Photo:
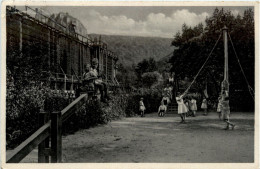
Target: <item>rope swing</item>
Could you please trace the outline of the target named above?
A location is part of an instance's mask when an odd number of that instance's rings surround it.
[[[242,73],[247,84],[249,92],[254,101],[255,101],[254,96],[254,91],[252,87],[251,87],[249,83],[242,67],[240,61],[238,57],[232,41],[230,34],[228,33],[229,38],[231,42],[232,47],[234,51],[236,58],[240,67]]]
[[[202,66],[199,70],[198,72],[189,86],[185,91],[183,94],[186,94],[189,90],[190,88],[196,80],[198,76],[201,72],[204,67],[208,61],[213,52],[219,41],[222,35],[222,33],[220,33],[220,34],[217,41],[216,42],[214,46],[211,51],[206,60]]]
[[[228,36],[229,38],[233,49],[238,63],[244,78],[247,84],[248,89],[251,96],[254,101],[255,101],[254,96],[254,90],[250,85],[248,81],[246,76],[239,59],[237,54],[233,43],[231,37],[229,33],[228,32]],[[213,52],[219,41],[221,37],[222,33],[220,33],[219,37],[212,49],[210,53],[205,61],[199,70],[196,75],[193,79],[193,80],[183,94],[187,94],[189,90],[196,80],[198,76],[201,72],[202,70],[205,66]]]

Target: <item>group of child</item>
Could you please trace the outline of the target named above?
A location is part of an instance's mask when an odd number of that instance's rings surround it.
[[[101,101],[104,102],[108,102],[106,101],[111,99],[110,98],[108,95],[108,89],[107,85],[102,79],[97,70],[98,66],[98,60],[97,58],[93,58],[90,66],[90,64],[85,65],[85,71],[83,75],[83,85],[80,90],[80,91],[84,91],[86,90],[85,88],[87,84],[90,80],[94,81],[93,85],[97,87],[99,89],[101,96]]]
[[[181,123],[185,123],[185,121],[186,117],[190,115],[190,111],[194,114],[191,114],[195,116],[197,108],[196,103],[196,101],[194,97],[189,101],[189,99],[187,99],[184,101],[185,96],[187,93],[182,94],[178,93],[176,99],[176,100],[178,104],[178,114],[180,115],[181,119]],[[227,93],[222,93],[218,100],[218,105],[217,110],[220,121],[222,119],[226,122],[227,126],[226,126],[225,130],[228,130],[231,125],[232,129],[234,129],[235,125],[236,124],[231,123],[229,118],[230,116],[229,97]],[[203,98],[201,108],[204,109],[204,115],[207,115],[207,99],[205,98]]]
[[[197,102],[195,98],[195,97],[191,96],[193,97],[186,97],[184,102],[184,98],[186,94],[185,92],[182,96],[178,91],[176,99],[178,106],[178,114],[179,114],[181,118],[181,122],[179,123],[186,123],[185,121],[187,116],[191,116],[195,117],[196,116],[197,106]]]
[[[185,123],[186,117],[191,116],[195,117],[196,116],[197,106],[197,102],[194,96],[186,96],[188,92],[184,92],[182,95],[179,91],[177,94],[176,101],[178,105],[178,114],[179,114],[181,118],[181,122],[179,123]],[[224,118],[222,119],[225,121],[227,125],[225,129],[226,130],[228,130],[231,125],[232,129],[234,129],[235,125],[236,124],[231,123],[229,118],[230,114],[229,99],[227,92],[223,92],[218,99],[218,103],[217,110],[219,118],[220,119]],[[169,94],[170,88],[166,88],[163,90],[167,91],[166,94],[163,98],[160,105],[158,109],[158,115],[159,117],[163,117],[167,111],[167,107],[170,102],[171,95],[167,94],[168,91]],[[205,96],[202,101],[201,108],[204,112],[203,115],[207,116],[207,110],[208,106],[207,105],[207,100]],[[144,115],[145,107],[143,102],[143,98],[142,97],[139,103],[139,111],[140,111],[142,118]]]

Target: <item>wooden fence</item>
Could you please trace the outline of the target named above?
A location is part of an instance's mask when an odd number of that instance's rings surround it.
[[[57,112],[51,112],[51,120],[47,120],[47,112],[40,112],[39,117],[39,123],[41,126],[37,131],[28,138],[16,148],[9,154],[7,155],[6,160],[7,163],[18,163],[30,153],[34,149],[38,146],[38,163],[48,163],[51,156],[51,162],[53,163],[62,162],[62,122],[66,121],[70,116],[81,108],[84,103],[86,103],[88,96],[87,94],[83,94],[61,111]],[[49,147],[49,142],[51,142],[51,147]]]

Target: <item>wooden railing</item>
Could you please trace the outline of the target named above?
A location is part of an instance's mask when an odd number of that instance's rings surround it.
[[[38,146],[38,163],[48,163],[51,156],[51,162],[54,163],[61,162],[62,158],[62,123],[70,117],[74,113],[80,109],[84,103],[86,103],[88,96],[87,94],[83,94],[61,111],[51,113],[51,120],[47,120],[47,112],[40,112],[39,117],[39,124],[42,125],[39,129],[22,143],[9,154],[7,155],[6,160],[7,163],[18,163],[30,153],[34,149]],[[51,147],[48,146],[51,139]]]

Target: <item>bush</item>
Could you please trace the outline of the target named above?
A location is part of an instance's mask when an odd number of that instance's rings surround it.
[[[146,108],[145,114],[146,113],[150,113],[155,112],[157,111],[161,101],[162,97],[162,93],[161,89],[155,88],[151,88],[153,89],[143,89],[143,91],[141,92],[134,93],[130,94],[128,100],[127,99],[126,114],[127,112],[126,116],[132,116],[135,114],[139,113],[139,102],[141,97],[145,98],[144,99],[144,101],[143,101]]]
[[[113,120],[121,118],[126,116],[125,112],[126,108],[126,104],[128,97],[125,95],[115,95],[110,97],[113,98],[109,101],[108,105],[98,101],[95,101],[84,104],[78,112],[77,112],[69,119],[63,124],[63,134],[72,133],[80,129],[85,129],[91,127],[93,127],[99,124],[105,124],[110,121]]]
[[[14,79],[11,78],[10,74],[8,74],[7,79],[6,107],[6,149],[12,149],[19,145],[25,140],[39,128],[38,119],[38,115],[41,109],[46,111],[49,113],[53,111],[60,111],[69,104],[70,100],[62,98],[62,96],[54,94],[48,87],[48,85],[41,82],[34,81],[30,81],[27,79],[16,80],[14,84]],[[24,81],[29,81],[25,86]]]
[[[6,104],[6,136],[7,148],[12,148],[18,145],[34,132],[38,129],[38,114],[43,106],[44,104],[47,88],[40,86],[42,85],[35,84],[33,85],[27,86],[18,90],[15,86],[7,87]]]
[[[42,84],[34,83],[33,85],[27,86],[23,88],[19,88],[13,87],[7,89],[7,95],[6,100],[7,104],[6,109],[6,122],[7,128],[6,133],[7,149],[12,149],[19,145],[39,128],[38,121],[38,114],[40,111],[40,109],[44,109],[44,111],[48,112],[49,118],[51,112],[56,111],[60,111],[70,104],[73,100],[66,98],[61,94],[58,94],[46,87],[43,87]],[[131,113],[126,113],[127,105],[129,97],[128,95],[114,95],[107,105],[98,101],[94,102],[94,101],[85,104],[66,121],[63,124],[62,132],[65,134],[72,133],[80,129],[83,129],[95,126],[99,124],[105,124],[110,121],[116,119],[126,116],[130,116]]]

